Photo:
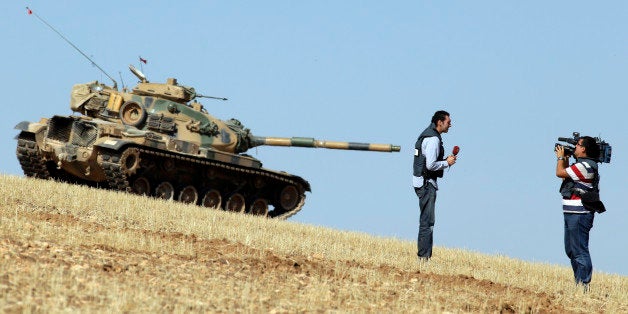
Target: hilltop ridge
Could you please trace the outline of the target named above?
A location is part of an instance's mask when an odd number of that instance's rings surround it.
[[[437,253],[430,263],[418,264],[411,253],[415,244],[410,242],[251,216],[212,211],[199,207],[152,199],[128,194],[34,179],[0,175],[0,187],[3,192],[0,213],[0,309],[6,312],[40,311],[58,312],[67,310],[133,312],[159,311],[248,312],[512,312],[564,313],[569,312],[628,312],[628,277],[595,273],[596,281],[588,295],[574,288],[569,268],[525,262],[501,256],[489,256],[467,251],[436,247]]]

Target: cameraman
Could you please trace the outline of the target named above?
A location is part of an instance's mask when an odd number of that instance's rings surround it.
[[[565,251],[571,262],[576,284],[582,284],[586,293],[592,274],[592,264],[589,249],[589,233],[593,225],[594,217],[594,212],[587,209],[583,204],[581,197],[584,193],[592,191],[597,192],[599,180],[597,158],[600,154],[600,150],[594,138],[586,136],[579,138],[573,152],[576,162],[569,167],[569,156],[565,154],[564,146],[557,145],[555,151],[557,158],[556,176],[563,179],[560,191],[563,198],[562,202],[564,217],[564,239]]]

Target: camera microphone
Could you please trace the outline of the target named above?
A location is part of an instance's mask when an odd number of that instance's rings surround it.
[[[452,152],[453,155],[456,156],[458,155],[456,154],[458,154],[460,150],[459,146],[454,146]]]

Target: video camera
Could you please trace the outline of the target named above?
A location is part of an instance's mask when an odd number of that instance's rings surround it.
[[[595,137],[596,143],[598,145],[600,152],[600,156],[588,156],[601,163],[610,163],[611,159],[612,148],[609,144],[602,140],[598,137]],[[571,145],[565,145],[560,143],[556,143],[554,147],[561,146],[565,149],[564,150],[566,156],[572,156],[574,152],[575,146],[578,142],[580,138],[580,132],[573,132],[573,138],[558,137],[558,141],[563,142],[570,144]]]

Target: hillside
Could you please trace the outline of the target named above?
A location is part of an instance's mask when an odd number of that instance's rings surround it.
[[[467,251],[435,247],[435,258],[427,264],[417,264],[415,252],[415,243],[294,223],[207,210],[203,208],[96,189],[47,181],[0,175],[0,312],[59,312],[63,311],[102,312],[372,312],[537,312],[545,313],[590,312],[628,313],[628,277],[595,272],[591,290],[587,295],[574,287],[570,268],[531,263],[500,256],[489,256]]]

